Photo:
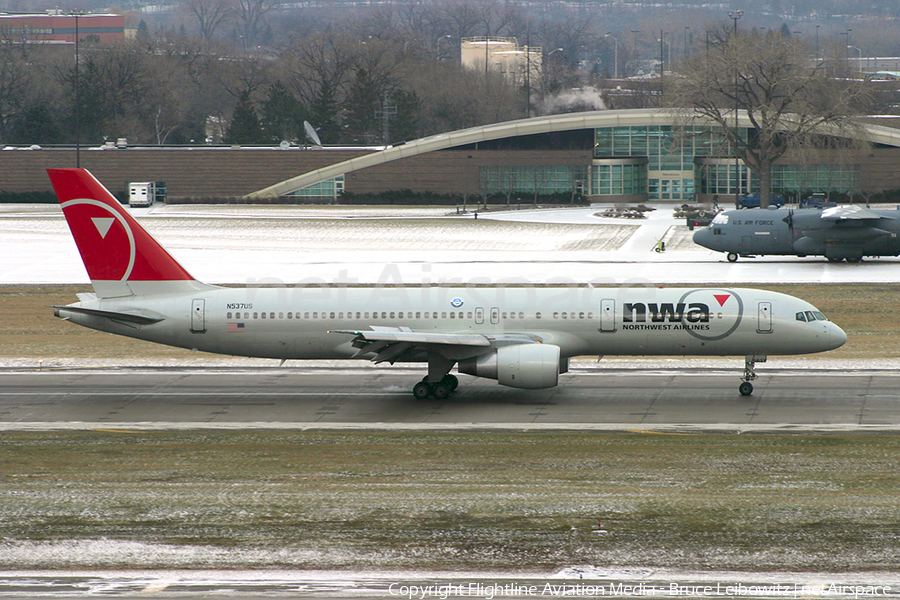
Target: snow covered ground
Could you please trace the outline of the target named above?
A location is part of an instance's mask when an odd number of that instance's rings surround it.
[[[476,222],[471,214],[457,216],[451,207],[430,208],[251,206],[160,206],[132,211],[145,227],[199,280],[224,284],[381,283],[392,284],[447,283],[463,285],[493,283],[591,283],[599,285],[782,283],[816,282],[831,283],[865,282],[892,283],[900,281],[900,258],[869,259],[859,264],[829,263],[821,257],[765,257],[728,263],[723,256],[695,245],[682,219],[674,219],[672,206],[659,207],[642,221],[596,217],[602,207],[481,213]],[[58,207],[51,205],[0,205],[0,284],[47,283],[88,283],[88,278]],[[666,241],[666,252],[655,252],[658,239]]]

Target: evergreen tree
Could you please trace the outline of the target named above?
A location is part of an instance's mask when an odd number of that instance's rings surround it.
[[[345,129],[346,141],[358,144],[370,144],[380,137],[381,124],[375,120],[375,114],[383,100],[383,95],[365,69],[358,69],[343,106],[345,115]]]
[[[303,122],[309,118],[308,112],[305,106],[290,93],[281,81],[277,81],[270,87],[268,96],[261,107],[261,123],[265,138],[268,142],[278,143],[283,140],[292,141],[298,141],[304,139]]]
[[[336,90],[324,82],[319,88],[310,107],[311,123],[318,129],[320,138],[323,143],[334,143],[342,140],[338,123],[338,107],[336,97]]]
[[[9,137],[9,142],[17,144],[52,144],[62,142],[60,128],[54,117],[53,112],[46,102],[42,101],[29,106],[14,118]]]
[[[240,96],[227,129],[224,135],[224,142],[231,144],[245,144],[260,143],[265,140],[260,122],[249,96],[249,92],[245,91]]]

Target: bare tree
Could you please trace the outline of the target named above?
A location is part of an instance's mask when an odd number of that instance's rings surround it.
[[[869,107],[868,95],[860,81],[828,79],[810,56],[809,49],[799,41],[771,32],[765,35],[757,33],[738,33],[724,27],[707,51],[688,58],[678,70],[679,76],[666,79],[663,102],[687,123],[709,123],[717,126],[732,149],[760,181],[761,206],[767,206],[771,195],[771,170],[774,163],[789,150],[812,144],[823,135],[832,135],[861,141],[861,125],[853,118]],[[736,115],[746,115],[750,125],[749,135],[745,136],[736,124]]]
[[[231,11],[228,0],[183,0],[183,9],[197,21],[199,31],[202,38],[207,40],[212,39],[218,29],[225,23]]]
[[[263,27],[263,18],[281,5],[280,1],[276,0],[231,0],[231,10],[232,18],[237,25],[239,34],[245,51],[255,48]]]

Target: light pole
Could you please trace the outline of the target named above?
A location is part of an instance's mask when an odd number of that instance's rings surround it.
[[[79,69],[79,18],[85,12],[76,8],[70,13],[74,16],[75,22],[75,68],[74,72],[75,94],[75,109],[74,113],[75,121],[76,161],[76,168],[80,168],[80,92]]]
[[[848,46],[848,49],[853,49],[857,51],[859,56],[857,67],[857,71],[862,72],[862,58],[863,58],[861,49],[855,46],[850,45],[852,46]]]
[[[740,164],[738,148],[738,143],[740,135],[739,129],[738,110],[739,105],[738,100],[738,80],[737,63],[735,66],[735,98],[734,107],[735,117],[734,142],[735,164],[735,206],[739,208],[741,181]],[[736,43],[736,39],[738,31],[737,21],[743,16],[743,10],[736,11],[728,11],[728,15],[733,21],[733,31]]]
[[[611,37],[614,41],[614,79],[618,80],[618,41],[616,36],[611,35],[611,33],[607,33],[604,37]]]

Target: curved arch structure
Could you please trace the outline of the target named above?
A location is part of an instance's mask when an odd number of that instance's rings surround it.
[[[426,137],[311,171],[249,194],[248,197],[275,197],[289,194],[304,188],[350,172],[425,153],[454,147],[512,137],[553,132],[624,126],[672,125],[681,117],[673,111],[658,109],[637,109],[630,110],[594,111],[537,117],[480,126]],[[869,142],[900,147],[900,130],[877,125],[863,125]],[[751,122],[742,110],[738,115],[739,126],[750,127]]]

